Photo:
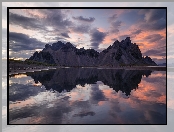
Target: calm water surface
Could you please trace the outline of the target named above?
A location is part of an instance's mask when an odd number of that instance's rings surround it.
[[[125,70],[81,68],[67,68],[63,69],[51,70],[24,73],[22,74],[10,75],[9,82],[9,120],[10,124],[166,124],[166,71],[158,71],[134,70]]]

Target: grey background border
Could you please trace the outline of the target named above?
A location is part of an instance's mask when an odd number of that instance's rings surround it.
[[[69,132],[70,130],[74,132],[76,130],[75,127],[79,127],[80,130],[79,131],[83,130],[84,127],[85,129],[85,126],[83,126],[79,125],[80,126],[72,126],[74,127],[68,126],[63,126],[62,129],[58,129],[58,131],[60,130],[61,132],[64,131]],[[125,0],[119,0],[115,1],[111,0],[107,0],[107,1],[107,3],[110,2],[158,2],[154,0],[139,1],[131,0],[133,1]],[[174,127],[170,124],[170,126],[171,128],[159,129],[162,127],[155,126],[153,127],[154,126],[150,127],[155,129],[152,129],[156,131],[159,132],[157,131],[167,130],[167,132],[174,131]],[[86,129],[89,129],[86,131],[98,131],[98,127],[92,126]],[[50,125],[50,129],[41,126],[40,128],[41,132],[43,130],[48,131],[46,130],[51,131],[52,131],[51,127]],[[45,1],[33,0],[27,1],[27,0],[24,2],[47,2],[49,1]],[[138,129],[135,127],[137,126],[129,126],[130,130],[135,129],[136,129],[138,130],[136,131],[140,131],[143,129]],[[118,127],[116,126],[109,126],[108,128],[108,131],[113,130],[115,130],[110,128],[109,127]],[[50,1],[49,2],[62,2],[62,1],[52,0]],[[101,126],[100,129],[101,131],[105,127],[106,127],[108,126]],[[64,0],[63,2],[73,2],[69,0],[68,0]],[[85,2],[95,2],[92,0],[88,0],[90,1],[82,1]],[[72,1],[74,2],[83,2],[80,0],[76,0],[76,1]],[[172,0],[168,0],[164,3],[171,2],[172,2]],[[173,70],[169,70],[171,71],[167,71],[170,72],[173,76]],[[13,2],[15,1],[6,0],[8,1],[3,1],[6,2]],[[106,2],[106,1],[105,1],[99,0],[101,1],[94,1],[97,2]],[[1,76],[2,76],[2,71],[3,71],[5,67],[2,67]],[[17,1],[19,2],[23,2],[25,1],[19,0]],[[165,1],[160,0],[157,1],[159,2],[163,2]],[[146,130],[143,131],[151,131],[149,130],[151,128],[147,127],[150,128]],[[0,36],[1,40],[2,40],[2,35]],[[141,128],[146,129],[145,125],[144,127]],[[98,6],[100,6],[100,3],[98,3]],[[1,4],[1,9],[2,7],[2,2]],[[1,19],[2,17],[2,13],[1,14]],[[2,60],[0,60],[1,62],[2,65]],[[2,92],[2,88],[0,91],[1,92]],[[2,26],[2,22],[1,20],[1,24]],[[2,59],[2,55],[1,53],[1,57]],[[168,112],[168,114],[172,114],[170,113]],[[173,113],[171,116],[173,117]],[[21,128],[23,127],[19,127],[19,129]],[[2,79],[1,77],[1,82],[2,80]],[[1,49],[2,51],[2,46]],[[1,111],[2,113],[2,108]],[[2,9],[0,10],[2,11]],[[2,121],[1,124],[2,125]],[[2,126],[0,127],[2,128]],[[87,127],[88,127],[87,125],[86,128]],[[168,127],[167,125],[166,127]],[[174,6],[174,3],[173,4]],[[2,93],[1,94],[2,96]],[[2,104],[1,105],[2,107]],[[14,130],[15,132],[15,129]]]
[[[138,0],[140,1],[136,0],[130,0],[132,1],[128,0],[106,0],[108,1],[104,0],[94,0],[96,1],[92,0],[87,0],[89,1],[83,0],[84,1],[80,0],[72,0],[74,1],[70,0],[61,0],[63,1],[57,0],[51,0],[47,1],[41,0],[29,0],[31,1],[25,0],[26,1],[22,0],[20,0],[16,1],[16,2],[173,2],[173,0],[164,0],[166,1],[162,0],[145,0],[147,1]],[[1,2],[15,2],[15,1],[11,0],[7,0],[5,1],[5,0]]]

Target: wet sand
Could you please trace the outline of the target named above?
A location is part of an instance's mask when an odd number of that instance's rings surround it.
[[[103,66],[103,69],[119,69],[132,70],[145,70],[158,71],[167,71],[167,67],[163,66],[133,66],[131,67],[128,66],[124,67],[116,67],[104,68]],[[101,66],[100,68],[102,68]]]
[[[9,75],[21,73],[31,72],[38,71],[53,69],[66,68],[90,68],[105,69],[117,69],[132,70],[144,70],[159,71],[167,71],[167,67],[163,66],[136,66],[130,67],[126,66],[128,67],[42,67],[32,68],[34,69],[30,68],[27,69],[23,70],[25,69],[19,70],[21,69],[17,69],[13,70],[15,69],[10,69],[9,71]]]
[[[40,71],[45,70],[56,69],[56,67],[45,67],[41,68],[36,68],[30,69],[32,68],[27,69],[23,70],[25,69],[15,69],[9,70],[9,75],[22,73],[31,72]]]

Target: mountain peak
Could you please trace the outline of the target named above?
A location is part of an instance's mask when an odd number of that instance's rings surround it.
[[[50,49],[54,51],[58,50],[64,46],[64,45],[65,44],[60,41],[57,42],[52,44],[53,45],[47,44],[46,44],[44,49],[42,50],[45,50]]]
[[[125,41],[126,40],[130,40],[130,37],[126,37]]]
[[[117,39],[113,44],[112,47],[116,47],[119,46],[119,42],[120,43]],[[109,47],[108,46],[108,48],[109,48]]]
[[[70,48],[74,48],[74,46],[69,42],[68,42],[64,45]]]
[[[65,43],[65,44],[60,41],[57,42],[52,44],[53,45],[46,44],[44,49],[41,52],[33,54],[33,57],[29,58],[32,60],[41,61],[52,62],[54,62],[58,65],[63,66],[109,66],[130,65],[156,65],[156,63],[149,57],[142,57],[142,54],[138,46],[138,45],[131,43],[131,41],[130,37],[126,37],[125,39],[120,42],[117,40],[111,45],[100,53],[93,49],[87,49],[81,48],[79,49],[74,46],[69,42]],[[47,53],[41,53],[43,52],[49,52]],[[51,61],[48,60],[51,59]]]

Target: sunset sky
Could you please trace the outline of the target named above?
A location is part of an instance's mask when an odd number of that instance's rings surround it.
[[[17,58],[24,59],[28,58],[36,51],[41,51],[47,43],[51,44],[58,41],[66,42],[70,42],[78,48],[84,47],[85,49],[92,48],[100,52],[104,49],[113,44],[117,40],[121,41],[122,40],[129,36],[131,39],[132,43],[136,43],[139,47],[144,57],[145,56],[150,56],[157,64],[162,63],[166,63],[166,9],[9,9],[9,52],[10,58]]]

